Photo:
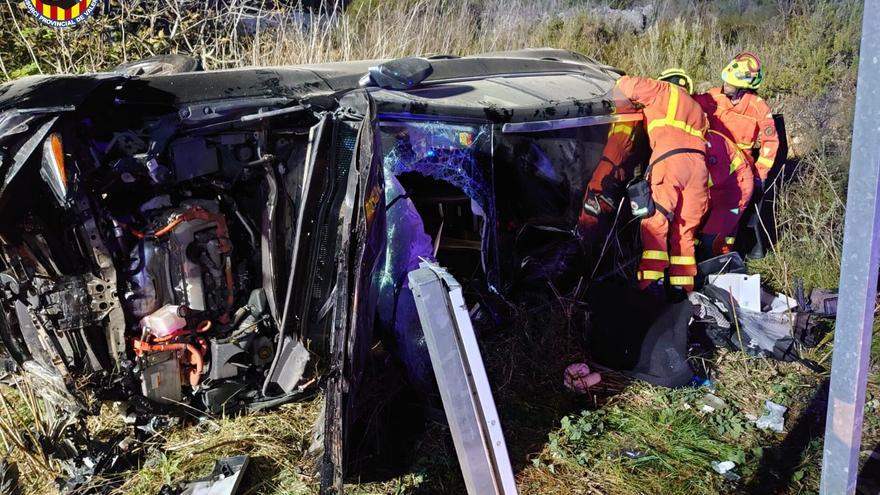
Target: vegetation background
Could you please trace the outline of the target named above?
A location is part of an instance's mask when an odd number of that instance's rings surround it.
[[[837,286],[861,21],[861,2],[854,0],[606,0],[355,0],[342,11],[320,16],[277,2],[182,0],[120,0],[77,27],[62,29],[45,28],[29,16],[22,1],[4,0],[0,2],[0,81],[38,74],[97,72],[150,55],[181,52],[198,57],[206,69],[293,64],[425,54],[456,54],[546,46],[575,50],[635,74],[651,76],[672,65],[691,72],[701,89],[717,84],[721,67],[737,52],[748,49],[761,55],[768,74],[760,93],[787,119],[790,146],[786,184],[778,184],[778,244],[772,255],[749,266],[777,289],[790,294],[798,277],[810,288]],[[714,361],[719,375],[712,388],[727,406],[713,413],[701,412],[705,388],[670,391],[606,376],[605,384],[587,399],[568,396],[561,387],[562,366],[581,357],[570,333],[563,299],[538,323],[525,317],[522,325],[486,345],[502,356],[488,355],[490,372],[522,494],[615,493],[817,493],[826,376],[798,366],[722,353]],[[216,418],[159,435],[143,468],[103,482],[124,480],[116,493],[156,494],[161,486],[208,473],[217,455],[249,453],[255,466],[246,493],[316,493],[317,487],[307,451],[320,399],[264,414],[237,418]],[[378,481],[352,482],[353,493],[463,493],[460,475],[443,427],[433,423],[415,450],[410,469]],[[21,387],[3,391],[0,432],[12,458],[19,461],[26,493],[52,493],[56,466],[14,448],[34,419],[27,405],[35,395]],[[759,431],[748,418],[762,415],[765,399],[790,406],[785,435]],[[863,458],[880,440],[880,399],[876,378],[871,379],[865,421]],[[109,406],[105,415],[90,420],[97,437],[119,427]],[[712,461],[734,460],[740,480],[731,481],[711,470]],[[826,366],[831,363],[828,339],[808,354]]]

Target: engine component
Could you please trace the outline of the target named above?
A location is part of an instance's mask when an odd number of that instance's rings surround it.
[[[115,289],[115,284],[109,283],[90,274],[85,275],[64,277],[48,291],[43,294],[46,312],[53,320],[58,331],[62,332],[81,329],[89,325],[95,324],[106,316],[110,309],[116,306]]]
[[[162,338],[172,335],[185,327],[187,322],[184,316],[185,314],[184,307],[175,305],[167,304],[158,310],[140,320],[140,326],[145,333],[149,333],[155,337]]]
[[[212,414],[221,414],[235,409],[239,404],[234,403],[236,398],[243,399],[248,387],[244,382],[237,380],[227,380],[214,385],[201,393],[200,399],[202,404],[206,407],[208,412]]]
[[[143,368],[141,373],[142,393],[150,400],[161,403],[173,403],[182,401],[182,385],[180,364],[174,352],[153,352],[143,355]]]
[[[77,195],[73,203],[79,216],[85,219],[80,226],[81,240],[88,247],[93,263],[98,269],[97,274],[99,278],[101,287],[108,290],[99,291],[97,282],[92,283],[96,292],[102,292],[95,302],[100,310],[106,309],[106,326],[107,344],[112,361],[119,367],[124,360],[126,352],[125,347],[125,334],[126,324],[124,314],[121,305],[117,304],[116,287],[117,274],[113,257],[99,232],[92,208],[88,199],[81,195]]]
[[[211,311],[221,316],[217,319],[222,323],[228,322],[230,311],[234,302],[234,285],[231,256],[232,248],[225,217],[220,211],[217,201],[192,201],[183,203],[181,207],[146,212],[152,216],[151,223],[159,227],[151,232],[131,231],[142,243],[130,257],[139,260],[139,269],[132,275],[132,293],[128,300],[130,310],[137,317],[142,318],[166,304],[184,305],[195,311]]]
[[[268,382],[276,384],[285,393],[291,393],[303,377],[310,356],[308,350],[301,341],[286,337],[280,350],[278,364],[270,375]]]
[[[149,356],[153,353],[160,352],[172,351],[176,352],[176,360],[179,365],[186,363],[190,369],[188,371],[189,385],[194,388],[197,387],[201,379],[201,375],[204,369],[204,362],[203,351],[199,350],[194,344],[176,342],[166,343],[151,343],[144,341],[135,339],[133,342],[133,347],[136,353],[140,356]]]
[[[237,342],[223,343],[213,339],[210,343],[211,355],[211,366],[208,377],[212,380],[217,380],[235,377],[248,368],[251,360],[251,355],[248,350],[250,338],[245,342]]]
[[[271,341],[268,337],[260,335],[256,337],[251,345],[253,363],[257,366],[266,366],[271,364],[274,354],[274,348]]]
[[[170,144],[175,172],[176,180],[183,181],[218,172],[220,170],[216,148],[209,147],[205,139],[201,138],[185,138],[176,140]]]

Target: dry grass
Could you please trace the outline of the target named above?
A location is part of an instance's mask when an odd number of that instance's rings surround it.
[[[115,494],[155,495],[164,484],[173,486],[182,481],[204,476],[210,473],[216,459],[221,457],[246,454],[252,456],[246,493],[256,494],[273,493],[305,494],[315,492],[315,481],[311,467],[313,463],[307,452],[312,440],[312,428],[320,412],[322,400],[314,399],[307,402],[285,405],[272,412],[235,417],[222,417],[206,419],[197,425],[173,429],[162,433],[150,440],[148,454],[141,469],[112,478],[96,480],[97,485],[103,482],[121,483],[111,492]]]
[[[3,458],[19,464],[22,475],[21,484],[25,493],[48,493],[53,489],[52,480],[62,472],[57,462],[50,458],[40,446],[39,438],[46,435],[53,427],[44,415],[45,409],[42,402],[37,397],[28,379],[21,377],[13,387],[4,386],[0,390],[0,435],[6,454]]]
[[[122,2],[121,11],[90,20],[80,28],[57,30],[38,26],[11,0],[0,3],[0,75],[8,79],[39,73],[94,72],[149,55],[178,52],[195,54],[208,69],[394,57],[415,54],[464,54],[538,46],[573,49],[636,74],[651,75],[673,65],[690,71],[702,89],[716,83],[722,65],[735,52],[748,49],[760,53],[769,71],[762,94],[786,115],[791,146],[789,165],[795,181],[781,186],[777,202],[779,246],[771,256],[749,266],[779,289],[790,293],[796,278],[805,279],[808,287],[837,284],[861,6],[857,1],[804,0],[697,2],[682,0],[658,0],[645,30],[607,22],[595,9],[596,3],[565,0],[404,0],[356,0],[345,13],[304,18],[294,11],[257,12],[259,26],[252,35],[242,32],[237,21],[254,12],[237,0],[220,9],[174,0],[160,6],[141,0]],[[766,398],[791,406],[790,422],[797,418],[823,378],[795,365],[752,359],[737,353],[720,353],[715,363],[719,373],[717,392],[730,406],[729,416],[709,417],[696,413],[694,391],[669,391],[610,379],[610,388],[585,400],[568,396],[560,389],[561,368],[580,353],[559,308],[516,327],[517,332],[489,337],[495,354],[487,356],[522,493],[708,493],[735,491],[705,465],[710,456],[732,455],[741,461],[738,472],[747,478],[756,475],[764,450],[779,445],[783,437],[744,426],[738,437],[731,436],[744,413],[759,414]],[[178,428],[156,439],[154,453],[140,470],[125,474],[119,493],[155,493],[160,485],[209,472],[216,456],[246,452],[254,456],[257,476],[248,493],[315,493],[306,455],[310,429],[319,408],[317,400],[254,416],[215,419],[198,426]],[[456,478],[454,461],[436,438],[427,440],[411,473],[384,482],[352,486],[355,493],[442,492],[449,477]],[[786,490],[791,493],[811,493],[817,488],[821,444],[808,444]],[[580,411],[600,411],[604,431],[584,442],[571,436],[594,419],[581,421]],[[49,486],[38,460],[22,460],[26,478],[36,493]],[[631,462],[614,456],[624,443],[654,450],[652,460]],[[866,418],[865,441],[872,446],[880,439],[880,401]],[[831,345],[824,344],[809,355],[826,363]],[[428,436],[444,437],[443,429],[432,428]],[[871,397],[880,397],[880,386],[871,384]],[[572,415],[567,426],[559,427],[565,415]],[[631,5],[633,1],[617,0],[612,5]]]
[[[547,18],[566,3],[558,0],[529,1],[435,0],[410,1],[390,8],[386,2],[355,2],[344,15],[337,12],[309,13],[290,8],[266,12],[236,1],[212,8],[207,2],[171,1],[157,9],[153,2],[141,1],[121,2],[114,14],[89,19],[89,27],[60,30],[37,26],[21,5],[8,2],[0,8],[5,33],[0,45],[0,69],[7,79],[27,74],[95,72],[108,69],[120,63],[163,53],[187,53],[199,57],[206,69],[317,63],[344,60],[388,58],[414,54],[460,54],[526,47],[530,40],[521,34],[534,28],[536,19]]]

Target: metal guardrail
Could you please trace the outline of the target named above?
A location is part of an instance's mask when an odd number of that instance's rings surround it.
[[[446,270],[435,264],[422,262],[419,269],[409,272],[409,283],[414,296],[436,378],[468,494],[473,495],[516,495],[517,491],[507,449],[496,408],[471,322],[459,284]]]

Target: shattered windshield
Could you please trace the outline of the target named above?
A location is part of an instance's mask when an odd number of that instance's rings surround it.
[[[490,219],[494,219],[494,207],[492,199],[492,174],[489,156],[481,156],[491,139],[491,125],[456,124],[441,122],[382,122],[381,129],[384,169],[387,175],[398,175],[409,172],[414,172],[455,185],[482,207]]]
[[[496,207],[493,188],[494,183],[491,152],[492,136],[491,125],[454,123],[437,121],[415,122],[385,121],[380,124],[380,134],[384,172],[386,179],[386,205],[394,201],[395,177],[416,175],[431,181],[435,185],[429,193],[436,197],[443,190],[446,196],[460,194],[469,200],[463,205],[458,205],[457,210],[466,209],[473,215],[474,222],[479,223],[479,234],[476,239],[468,238],[466,234],[455,235],[452,221],[448,218],[441,221],[447,242],[451,237],[463,241],[479,241],[482,267],[490,280],[497,275],[495,267],[494,229],[485,227],[497,225]],[[434,242],[439,243],[440,232],[436,234]],[[427,228],[432,229],[432,225],[428,222]]]

